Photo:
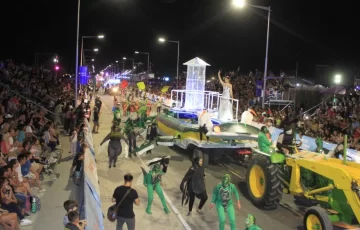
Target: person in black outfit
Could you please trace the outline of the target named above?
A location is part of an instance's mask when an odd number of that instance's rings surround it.
[[[94,133],[98,133],[99,125],[99,119],[100,111],[98,107],[96,105],[93,110],[94,114],[93,115],[93,128],[92,132]]]
[[[205,204],[208,198],[205,185],[205,178],[204,167],[202,167],[203,162],[202,158],[197,157],[193,161],[193,166],[189,168],[188,172],[186,174],[181,182],[180,189],[183,193],[183,205],[185,200],[185,206],[189,202],[189,211],[187,215],[188,216],[192,215],[191,214],[195,199],[196,196],[200,201],[197,211],[197,213],[203,215],[202,208]]]
[[[137,192],[136,190],[131,188],[133,179],[133,177],[131,174],[128,174],[124,175],[124,181],[125,181],[124,185],[118,187],[114,190],[113,197],[113,202],[116,202],[116,205],[119,205],[117,212],[117,223],[116,230],[122,230],[123,228],[124,223],[126,223],[127,227],[128,230],[135,230],[135,214],[133,210],[133,204],[139,205],[140,203],[139,197]],[[122,204],[119,204],[122,199],[125,199],[120,203]],[[127,196],[124,198],[125,194]]]
[[[153,123],[152,124],[148,126],[147,131],[147,140],[151,141],[152,142],[156,139],[158,135],[157,125],[155,122]],[[151,150],[147,151],[147,154],[150,154],[151,152]]]
[[[97,106],[99,113],[101,111],[102,103],[102,102],[99,97],[100,96],[96,96],[95,103],[96,108]]]

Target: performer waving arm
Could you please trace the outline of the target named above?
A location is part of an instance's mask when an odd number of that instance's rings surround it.
[[[221,84],[224,85],[224,82],[221,77],[221,70],[219,70],[218,74],[218,78]]]
[[[100,146],[104,143],[110,139],[110,134],[112,133],[109,133],[103,140],[100,144]]]

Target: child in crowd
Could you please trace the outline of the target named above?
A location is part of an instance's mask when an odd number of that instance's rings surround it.
[[[78,209],[78,202],[74,200],[68,200],[64,202],[63,206],[66,211],[66,213],[64,217],[63,222],[64,226],[66,226],[69,222],[68,213],[71,211],[77,211]]]
[[[84,230],[86,225],[86,220],[80,220],[79,216],[79,212],[77,211],[70,211],[67,216],[68,216],[69,221],[70,222],[65,225],[65,230]]]
[[[72,167],[70,173],[70,175],[73,175],[73,171],[75,167],[75,183],[78,187],[79,185],[79,181],[81,177],[81,173],[83,165],[83,162],[85,158],[85,151],[87,147],[88,146],[84,143],[82,144],[81,145],[80,150],[78,154],[75,157],[73,161]]]

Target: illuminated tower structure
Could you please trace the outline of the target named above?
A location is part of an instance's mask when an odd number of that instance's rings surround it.
[[[204,107],[205,81],[206,83],[206,66],[211,66],[201,59],[197,57],[183,64],[187,66],[186,89],[185,102],[185,106],[184,106],[186,110],[202,110]]]

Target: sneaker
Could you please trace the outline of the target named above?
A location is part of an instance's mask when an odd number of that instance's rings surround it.
[[[199,209],[197,209],[197,213],[200,215],[204,215],[203,211]]]
[[[32,221],[27,219],[22,219],[20,222],[20,226],[27,226],[32,224]]]
[[[39,190],[40,193],[43,193],[47,191],[47,190],[43,188],[44,189]]]
[[[191,212],[188,212],[187,216],[191,216]]]

